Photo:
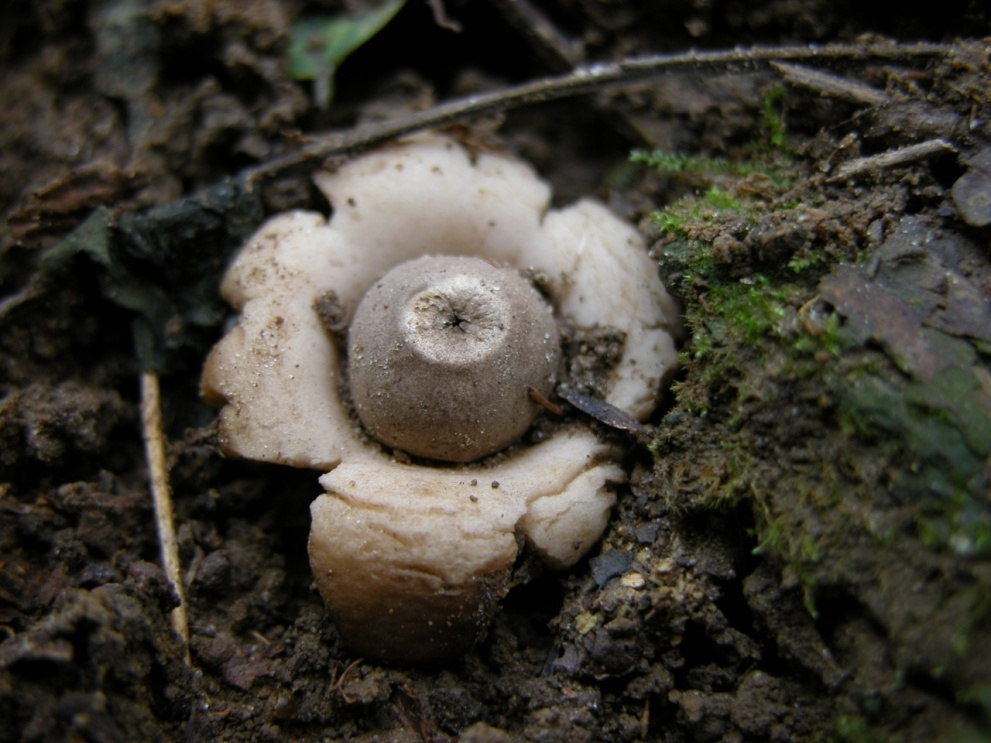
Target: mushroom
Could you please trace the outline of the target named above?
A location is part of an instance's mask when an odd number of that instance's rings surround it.
[[[600,538],[624,472],[617,464],[618,451],[581,422],[562,423],[541,442],[520,439],[536,415],[527,388],[550,393],[559,357],[558,323],[577,330],[614,329],[626,340],[604,384],[604,400],[643,420],[653,411],[660,389],[677,364],[673,339],[679,317],[636,231],[597,202],[587,199],[562,210],[548,210],[549,189],[527,165],[505,156],[470,153],[447,136],[423,135],[376,150],[314,179],[335,209],[331,218],[300,210],[273,217],[249,240],[224,276],[221,293],[240,314],[238,322],[215,347],[204,366],[203,398],[220,406],[220,445],[227,455],[325,471],[318,480],[326,492],[311,504],[310,562],[318,589],[345,641],[361,655],[401,661],[443,661],[465,652],[484,633],[524,543],[554,569],[571,566]],[[347,364],[334,331],[348,328]],[[542,296],[523,276],[540,276]],[[396,456],[393,447],[423,459]]]
[[[473,461],[503,448],[528,430],[538,410],[527,394],[530,387],[547,396],[560,355],[558,332],[551,308],[525,279],[511,270],[500,269],[475,256],[425,256],[394,267],[365,293],[351,322],[348,345],[348,374],[351,395],[358,417],[373,436],[381,442],[419,456],[458,462]]]

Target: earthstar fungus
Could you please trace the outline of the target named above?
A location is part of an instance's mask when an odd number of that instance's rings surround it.
[[[381,442],[419,456],[448,461],[469,462],[503,449],[529,428],[537,412],[526,391],[531,387],[549,395],[560,355],[558,331],[550,306],[524,278],[514,271],[495,267],[480,258],[459,256],[426,256],[399,264],[371,286],[359,304],[349,330],[348,371],[351,395],[359,418],[372,435]]]
[[[626,479],[615,450],[581,422],[564,424],[540,443],[509,445],[526,430],[535,412],[526,387],[549,393],[558,361],[557,323],[579,330],[612,329],[624,337],[622,352],[605,383],[605,400],[643,420],[653,410],[659,391],[677,362],[672,336],[679,318],[636,231],[595,201],[583,200],[562,210],[548,210],[549,189],[526,164],[502,156],[470,153],[450,138],[428,134],[379,149],[314,178],[335,209],[331,218],[302,210],[279,215],[264,224],[237,256],[222,282],[221,293],[240,314],[238,324],[213,348],[201,382],[205,399],[222,406],[219,423],[221,447],[229,455],[320,470],[324,493],[311,504],[310,560],[318,589],[347,644],[364,656],[406,661],[439,661],[468,650],[488,625],[523,542],[553,568],[570,566],[600,538],[614,500],[613,486]],[[348,360],[326,326],[327,306],[349,330]],[[433,352],[456,370],[447,376],[423,360]],[[396,401],[391,392],[412,380],[412,403]],[[431,460],[410,462],[392,455],[383,443]],[[522,276],[540,276],[543,298]],[[456,419],[446,434],[436,410]],[[374,441],[351,416],[352,400],[357,414]],[[398,334],[382,342],[383,327]],[[431,377],[444,394],[430,393]],[[420,427],[411,437],[401,429]]]

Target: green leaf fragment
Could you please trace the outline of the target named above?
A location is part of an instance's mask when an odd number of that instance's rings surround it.
[[[337,68],[350,54],[369,40],[390,21],[404,4],[406,0],[389,0],[373,8],[341,15],[327,16],[310,16],[299,19],[292,27],[288,64],[288,76],[295,80],[313,80],[315,84],[315,95],[318,105],[325,108],[330,102],[333,76]]]

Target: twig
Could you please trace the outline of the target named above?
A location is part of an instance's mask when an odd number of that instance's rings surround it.
[[[550,18],[530,0],[489,0],[490,4],[520,33],[537,56],[543,60],[549,72],[557,74],[572,70],[586,62],[584,44],[559,30]],[[594,99],[591,105],[608,119],[613,127],[631,141],[646,145],[654,144],[649,136],[627,108],[603,97]]]
[[[582,61],[581,43],[569,38],[558,29],[543,12],[528,0],[489,0],[499,12],[527,38],[533,48],[547,60],[552,70],[559,71],[570,69]]]
[[[37,298],[43,294],[44,290],[44,285],[42,280],[35,273],[24,287],[0,300],[0,320],[4,319],[7,315],[21,305]]]
[[[359,657],[348,664],[338,676],[336,667],[332,670],[330,682],[327,691],[330,694],[338,691],[345,703],[349,704],[353,701],[345,692],[343,687],[349,675],[364,659]]]
[[[475,95],[445,103],[392,120],[364,125],[348,131],[320,136],[299,150],[245,171],[246,183],[250,185],[301,168],[313,167],[330,157],[351,154],[423,129],[442,126],[473,116],[487,115],[509,109],[588,93],[615,85],[632,83],[675,73],[749,71],[766,69],[773,63],[834,63],[872,60],[891,62],[949,56],[955,49],[954,45],[922,42],[907,44],[888,43],[839,44],[820,46],[756,47],[726,51],[690,52],[628,59],[618,62],[583,67],[564,75],[546,78],[494,92]]]
[[[528,395],[533,401],[556,416],[560,416],[564,414],[563,408],[550,400],[542,393],[534,387],[530,386],[528,389]]]
[[[171,493],[166,466],[165,443],[162,427],[160,386],[158,375],[152,371],[143,371],[141,375],[141,411],[142,429],[150,475],[150,483],[163,564],[167,578],[178,596],[179,604],[171,613],[172,626],[183,640],[186,663],[190,665],[188,621],[174,523]]]
[[[772,61],[771,67],[780,73],[786,82],[813,90],[823,96],[845,99],[857,103],[872,105],[879,105],[890,102],[891,98],[886,92],[860,82],[822,71],[803,66]]]
[[[958,152],[954,146],[942,138],[938,138],[886,151],[875,155],[853,159],[840,165],[834,174],[828,178],[832,182],[837,182],[867,173],[880,171],[884,169],[906,164],[934,155]]]
[[[463,30],[461,24],[448,16],[444,7],[443,0],[427,0],[427,4],[432,13],[435,24],[439,27],[455,33],[459,33]]]

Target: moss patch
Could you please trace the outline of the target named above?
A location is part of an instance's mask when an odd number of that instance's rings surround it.
[[[872,190],[838,187],[813,194],[800,162],[774,159],[774,179],[762,171],[762,191],[753,193],[754,166],[733,168],[716,161],[640,156],[672,177],[692,179],[692,191],[651,215],[659,234],[653,251],[683,305],[689,336],[683,354],[684,373],[674,388],[675,399],[652,444],[655,477],[668,480],[661,493],[668,507],[681,514],[730,513],[744,504],[751,513],[750,550],[758,560],[777,567],[816,633],[843,638],[832,651],[842,655],[846,647],[848,606],[863,606],[889,639],[888,679],[921,678],[962,700],[977,721],[988,722],[986,671],[963,649],[991,641],[989,604],[974,597],[991,595],[991,484],[991,402],[985,325],[990,304],[979,296],[989,271],[987,257],[951,226],[890,219],[888,207],[922,195],[900,186],[879,184]],[[866,705],[837,719],[836,740],[857,740],[911,712],[889,710],[887,718]],[[879,682],[854,666],[850,683],[866,690]],[[947,580],[939,589],[927,582],[935,570]]]

